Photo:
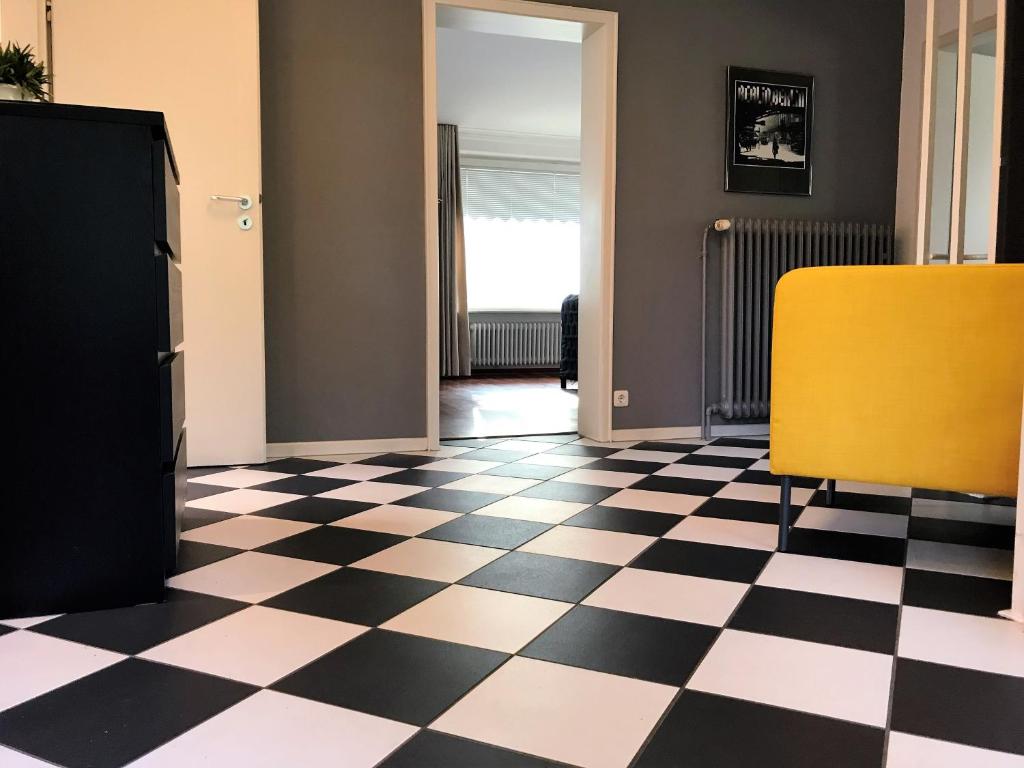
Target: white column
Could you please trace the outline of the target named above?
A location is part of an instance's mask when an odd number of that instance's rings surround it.
[[[1022,419],[1022,426],[1020,468],[1018,478],[1018,489],[1014,558],[1012,603],[1010,609],[1003,611],[1001,615],[1012,620],[1024,623],[1024,419]]]

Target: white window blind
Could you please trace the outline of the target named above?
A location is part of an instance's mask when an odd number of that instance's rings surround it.
[[[462,172],[462,191],[464,216],[475,218],[579,222],[580,210],[580,175],[558,172],[476,167],[463,167]]]

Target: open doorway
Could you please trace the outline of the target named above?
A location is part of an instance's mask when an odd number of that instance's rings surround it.
[[[611,340],[616,14],[509,0],[424,0],[424,85],[427,239],[427,384],[428,440],[435,446],[440,438],[526,435],[577,431],[598,440],[611,439]]]

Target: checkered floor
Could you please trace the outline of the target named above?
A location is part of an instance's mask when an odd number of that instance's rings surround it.
[[[1024,766],[1024,627],[994,617],[1009,601],[1014,507],[961,496],[840,483],[834,508],[825,508],[819,481],[800,481],[793,494],[800,511],[789,554],[775,553],[778,487],[767,469],[767,443],[751,439],[600,445],[566,436],[452,442],[435,452],[283,460],[257,467],[192,472],[180,568],[166,604],[0,623],[0,766],[149,766],[324,766],[410,768],[577,766],[811,767]]]

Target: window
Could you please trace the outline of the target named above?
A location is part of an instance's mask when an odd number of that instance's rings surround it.
[[[462,185],[468,301],[470,310],[524,310],[547,311],[558,310],[565,296],[579,293],[580,247],[580,186],[578,173],[464,166],[462,170]]]

